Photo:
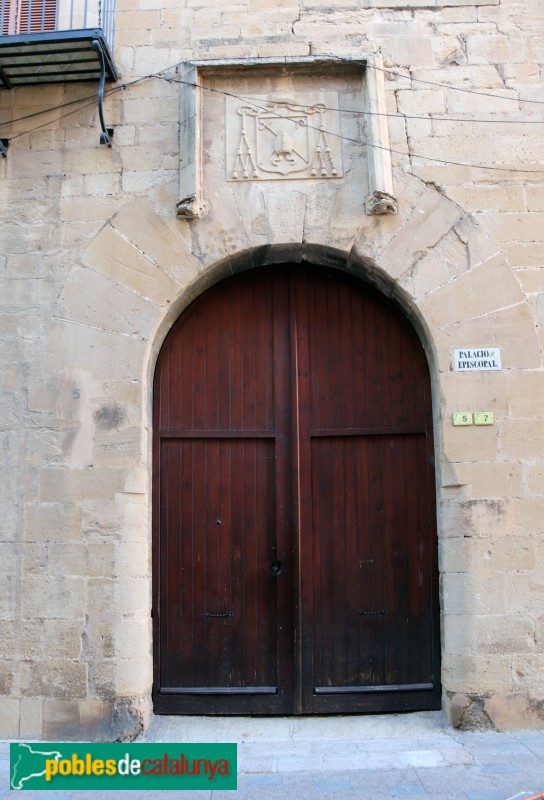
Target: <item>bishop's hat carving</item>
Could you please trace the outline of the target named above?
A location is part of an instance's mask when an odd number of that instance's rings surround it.
[[[337,92],[323,92],[317,97],[294,98],[248,97],[242,99],[229,97],[226,101],[227,181],[245,181],[291,179],[326,179],[342,177],[341,142]]]

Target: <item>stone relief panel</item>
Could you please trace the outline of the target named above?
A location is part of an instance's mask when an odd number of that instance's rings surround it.
[[[343,174],[338,92],[322,92],[310,94],[299,94],[284,98],[270,96],[258,96],[239,98],[225,97],[226,163],[227,181],[315,179],[341,178]]]
[[[189,219],[205,215],[221,221],[229,231],[229,249],[241,248],[233,219],[255,219],[251,227],[257,241],[269,242],[287,236],[286,226],[303,225],[306,233],[291,229],[289,236],[298,240],[299,236],[325,237],[325,227],[330,226],[329,238],[348,240],[365,215],[396,213],[387,124],[384,81],[378,55],[346,64],[310,56],[293,59],[281,58],[206,61],[187,64],[180,90],[180,171],[178,215]]]

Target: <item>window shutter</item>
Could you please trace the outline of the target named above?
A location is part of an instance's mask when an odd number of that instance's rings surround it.
[[[56,20],[57,0],[19,0],[19,16],[17,28],[19,33],[54,31],[56,27]]]
[[[57,0],[11,0],[0,0],[1,35],[6,35],[20,33],[31,33],[52,31],[56,30]]]
[[[2,25],[1,34],[6,35],[14,31],[14,22],[13,18],[15,13],[15,0],[13,0],[13,4],[11,0],[0,0],[0,5],[1,21]]]

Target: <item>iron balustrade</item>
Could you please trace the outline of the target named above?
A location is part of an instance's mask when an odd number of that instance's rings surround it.
[[[115,0],[0,0],[0,37],[17,35],[95,29],[101,30],[111,52],[113,53],[115,33]]]

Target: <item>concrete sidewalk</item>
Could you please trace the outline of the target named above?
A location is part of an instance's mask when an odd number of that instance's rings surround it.
[[[423,712],[403,715],[281,718],[156,717],[147,732],[137,742],[238,742],[238,792],[227,791],[171,792],[25,792],[22,797],[49,800],[94,800],[102,796],[112,800],[119,795],[152,797],[162,800],[175,796],[183,800],[229,800],[304,800],[308,798],[319,800],[383,800],[418,797],[422,800],[506,800],[514,797],[519,800],[544,791],[544,730],[512,733],[464,733],[451,728],[440,712]],[[1,750],[1,798],[14,797],[13,792],[6,791],[8,784],[9,752],[6,743]]]

